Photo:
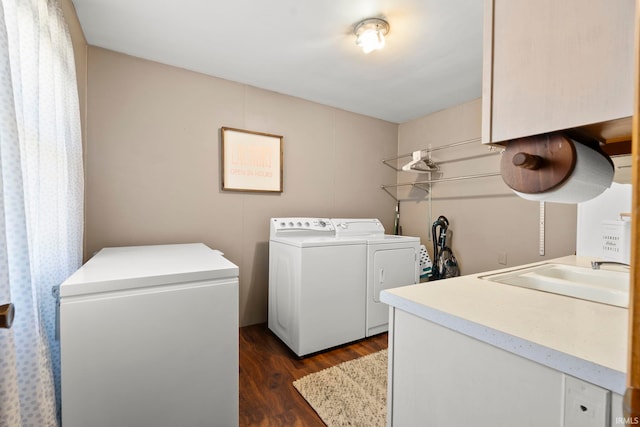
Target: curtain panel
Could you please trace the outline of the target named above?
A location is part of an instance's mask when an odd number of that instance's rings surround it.
[[[16,308],[16,315],[12,329],[0,331],[0,426],[55,426],[59,423],[60,381],[60,361],[59,344],[56,338],[56,302],[51,292],[82,264],[83,196],[84,191],[79,106],[72,44],[61,9],[56,0],[1,0],[0,12],[0,303],[13,302]]]

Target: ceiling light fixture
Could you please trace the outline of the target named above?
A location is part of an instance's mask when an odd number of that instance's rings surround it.
[[[385,35],[388,34],[390,27],[387,21],[379,18],[368,18],[355,25],[354,32],[357,37],[356,44],[362,48],[364,53],[367,54],[374,50],[378,50],[383,48],[385,44]]]

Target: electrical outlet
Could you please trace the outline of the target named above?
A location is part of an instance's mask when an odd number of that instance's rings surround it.
[[[503,265],[507,265],[507,254],[505,251],[501,251],[499,252],[498,253],[498,264]]]
[[[600,427],[608,425],[610,402],[610,392],[597,386],[566,375],[564,377],[564,427]]]

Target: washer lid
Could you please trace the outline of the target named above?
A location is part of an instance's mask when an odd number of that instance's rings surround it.
[[[105,248],[97,253],[60,286],[60,296],[84,295],[94,293],[189,282],[221,279],[238,277],[239,271],[238,267],[222,256],[222,252],[212,249],[201,243],[185,244],[124,247]]]

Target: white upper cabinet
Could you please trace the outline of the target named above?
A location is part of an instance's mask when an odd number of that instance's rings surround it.
[[[598,139],[615,142],[629,136],[633,104],[633,87],[635,0],[485,0],[483,67],[483,110],[482,137],[483,143],[496,143],[557,130],[578,128],[590,130]]]

